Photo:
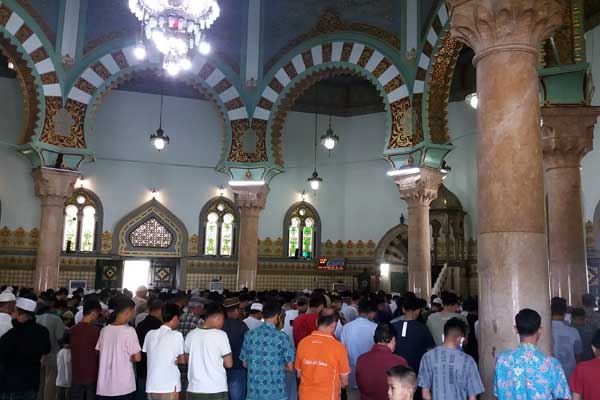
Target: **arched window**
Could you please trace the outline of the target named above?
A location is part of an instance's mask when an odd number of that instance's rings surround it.
[[[221,257],[230,257],[235,255],[235,246],[237,240],[239,221],[239,213],[236,205],[230,200],[223,196],[219,196],[210,200],[204,207],[201,212],[200,219],[200,230],[199,239],[200,253],[206,256]]]
[[[63,234],[63,251],[93,252],[98,248],[97,244],[101,239],[102,208],[98,197],[90,191],[83,189],[77,189],[71,197],[65,202]]]
[[[286,214],[284,225],[284,244],[286,253],[288,257],[294,257],[311,259],[318,256],[320,244],[320,218],[315,208],[311,205],[305,202],[300,202],[293,205]]]

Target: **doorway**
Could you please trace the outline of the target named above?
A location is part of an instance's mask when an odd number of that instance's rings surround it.
[[[150,260],[124,260],[123,282],[122,287],[127,289],[133,293],[135,293],[138,287],[143,286],[147,287],[149,283],[151,262]]]

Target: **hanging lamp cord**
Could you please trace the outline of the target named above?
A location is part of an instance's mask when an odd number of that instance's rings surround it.
[[[318,117],[318,82],[315,86],[315,122],[314,143],[314,170],[316,173],[317,152],[317,139]]]
[[[159,129],[162,129],[162,121],[163,103],[163,97],[164,89],[161,83],[161,90],[160,105],[159,124]]]

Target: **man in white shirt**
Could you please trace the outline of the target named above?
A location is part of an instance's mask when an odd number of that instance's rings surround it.
[[[16,299],[13,293],[9,291],[5,291],[0,294],[0,338],[9,330],[13,328],[12,321],[12,315],[16,303]]]
[[[188,334],[185,340],[185,352],[188,363],[188,398],[195,399],[209,398],[213,400],[228,400],[228,391],[226,369],[233,367],[233,358],[227,334],[222,329],[225,318],[225,308],[221,305],[214,302],[206,306],[206,318],[202,328],[196,328]]]
[[[249,330],[253,330],[259,327],[263,324],[262,317],[263,304],[257,302],[252,304],[250,308],[250,315],[242,321],[248,326]]]
[[[164,398],[164,394],[177,393],[181,391],[181,382],[180,371],[176,364],[180,364],[185,362],[184,351],[184,340],[182,334],[176,330],[181,314],[181,309],[175,304],[169,303],[164,306],[162,310],[162,315],[163,325],[158,329],[149,331],[146,335],[142,350],[147,354],[147,366],[146,387],[147,397],[151,400]]]

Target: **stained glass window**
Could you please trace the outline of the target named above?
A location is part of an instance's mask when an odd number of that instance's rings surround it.
[[[289,247],[288,257],[294,257],[299,245],[300,237],[300,218],[292,218],[291,223],[289,229],[289,244],[288,249]]]
[[[288,257],[298,257],[307,259],[311,259],[317,257],[318,247],[316,242],[318,238],[317,232],[320,228],[319,217],[315,209],[306,202],[302,201],[292,206],[286,214],[286,218],[285,223],[287,227],[287,250]]]
[[[235,251],[235,235],[239,218],[237,216],[237,211],[233,202],[222,196],[211,199],[204,208],[201,215],[202,226],[204,230],[204,245],[203,254],[207,256],[224,257],[230,257],[234,255]]]
[[[75,244],[76,244],[75,240],[77,235],[78,221],[78,210],[77,206],[73,205],[68,205],[65,209],[65,215],[63,235],[63,251],[68,251],[66,250],[74,251],[76,247]]]
[[[94,207],[90,206],[83,207],[83,217],[81,227],[80,247],[80,251],[89,252],[93,250],[94,236],[95,232],[96,216],[95,218],[96,211]]]
[[[217,254],[217,250],[218,226],[217,222],[219,218],[217,214],[213,212],[208,215],[207,219],[205,235],[205,255],[211,255],[213,256]]]
[[[226,214],[223,216],[223,220],[221,228],[220,256],[232,256],[233,231],[233,224],[234,218],[232,214]]]
[[[134,247],[153,248],[167,248],[171,246],[173,239],[172,234],[159,221],[154,218],[151,218],[133,230],[130,234],[130,242]]]
[[[63,232],[63,251],[67,251],[67,242],[70,242],[70,251],[90,252],[94,251],[98,218],[101,218],[98,214],[98,204],[96,204],[96,198],[88,191],[84,189],[77,189],[72,196],[65,204],[65,218]]]
[[[313,248],[313,229],[314,221],[310,218],[305,219],[305,224],[303,228],[303,232],[302,253],[303,257],[308,258],[312,258]]]

